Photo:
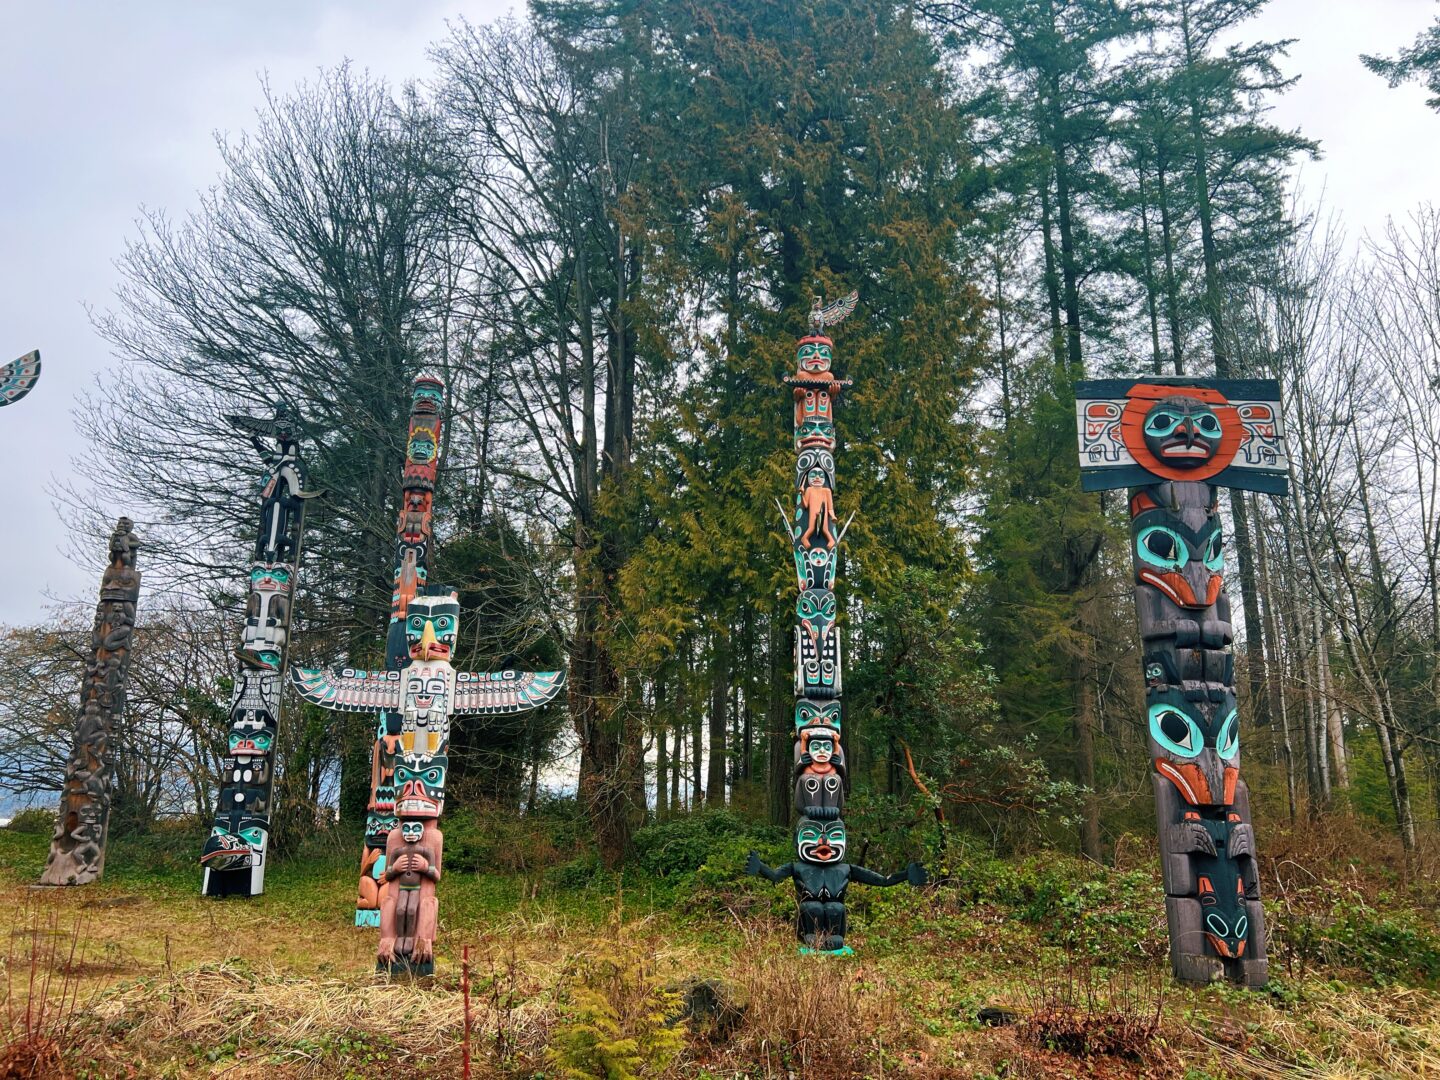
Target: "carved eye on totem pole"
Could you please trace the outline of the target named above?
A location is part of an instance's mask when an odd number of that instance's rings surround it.
[[[1174,468],[1188,470],[1200,468],[1209,462],[1218,451],[1222,433],[1221,422],[1210,406],[1196,399],[1178,395],[1161,399],[1146,413],[1142,429],[1145,446],[1157,460]]]
[[[1150,689],[1147,694],[1149,734],[1156,771],[1172,783],[1185,801],[1195,806],[1228,806],[1233,802],[1238,773],[1239,727],[1234,695],[1229,689],[1217,695],[1221,700],[1191,701],[1181,690],[1167,687]]]
[[[396,815],[403,818],[438,818],[443,811],[445,778],[448,767],[448,758],[444,755],[423,755],[407,754],[395,764]]]
[[[824,823],[803,817],[797,825],[796,839],[797,853],[802,861],[817,864],[840,863],[844,861],[847,840],[845,822],[838,820]]]

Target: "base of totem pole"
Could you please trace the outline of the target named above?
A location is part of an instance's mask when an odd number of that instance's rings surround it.
[[[808,946],[800,946],[798,951],[800,955],[850,956],[854,956],[854,950],[849,946],[843,946],[837,949],[829,949],[815,948]]]
[[[388,963],[382,960],[376,960],[376,972],[380,974],[386,974],[393,978],[422,978],[434,975],[434,959],[423,961],[413,961],[408,958],[397,957],[394,961]]]
[[[252,871],[248,867],[239,870],[221,871],[205,867],[202,877],[202,895],[214,898],[237,896],[248,898],[263,894],[263,885],[258,891],[254,890]]]
[[[354,925],[359,928],[371,928],[378,929],[380,925],[380,912],[377,910],[355,910]]]
[[[1208,953],[1202,954],[1182,951],[1173,945],[1177,939],[1192,941],[1199,940],[1201,935],[1199,920],[1200,905],[1189,897],[1166,897],[1167,921],[1171,929],[1172,945],[1170,955],[1174,977],[1180,982],[1202,986],[1224,981],[1251,989],[1263,988],[1268,980],[1268,961],[1265,957],[1225,959]],[[1255,918],[1257,934],[1264,936],[1263,912],[1257,900],[1247,904]]]

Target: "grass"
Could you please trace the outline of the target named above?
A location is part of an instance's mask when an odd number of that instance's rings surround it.
[[[460,949],[470,948],[473,1076],[910,1077],[1419,1077],[1440,1071],[1440,943],[1433,868],[1418,858],[1399,866],[1381,838],[1358,834],[1347,848],[1305,854],[1305,834],[1271,830],[1273,856],[1263,864],[1272,932],[1272,986],[1263,992],[1176,986],[1168,978],[1159,888],[1140,837],[1127,842],[1127,865],[1105,870],[1053,852],[1007,861],[959,851],[938,888],[852,892],[855,958],[797,956],[786,891],[739,875],[737,853],[775,838],[712,823],[684,873],[608,875],[587,858],[504,873],[448,870],[443,884],[437,978],[430,985],[378,984],[372,973],[374,933],[349,926],[357,859],[343,841],[325,839],[271,869],[263,899],[217,902],[200,897],[189,832],[114,843],[103,882],[85,889],[33,892],[48,838],[0,830],[0,892],[12,912],[7,976],[9,1016],[40,998],[71,995],[38,1025],[11,1025],[0,1053],[0,1080],[13,1076],[298,1078],[449,1077],[461,1075]],[[10,1065],[24,1038],[61,1053],[37,1072]],[[721,998],[722,1009],[687,1025],[679,1003],[698,994]],[[696,851],[680,825],[646,850]]]

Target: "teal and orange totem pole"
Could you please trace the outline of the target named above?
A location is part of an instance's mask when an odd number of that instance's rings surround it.
[[[834,501],[836,433],[834,407],[843,388],[852,385],[831,372],[833,342],[823,331],[854,312],[859,293],[853,293],[823,308],[818,300],[810,315],[811,332],[797,343],[797,373],[786,378],[794,397],[794,516],[783,511],[785,532],[791,541],[798,586],[795,639],[794,808],[799,815],[795,835],[797,859],[776,869],[765,865],[752,851],[746,870],[775,882],[792,879],[798,900],[797,932],[802,952],[847,955],[845,894],[851,882],[884,887],[904,883],[925,884],[925,872],[917,863],[889,876],[846,862],[848,838],[842,815],[848,786],[842,738],[842,687],[841,650],[834,585],[839,545],[845,530],[837,521]]]
[[[1240,730],[1234,683],[1233,628],[1224,579],[1224,542],[1217,490],[1224,487],[1284,495],[1288,489],[1278,384],[1273,380],[1155,379],[1082,381],[1076,388],[1082,486],[1086,492],[1128,487],[1132,554],[1146,696],[1146,716],[1160,843],[1172,966],[1176,979],[1197,984],[1223,979],[1257,988],[1267,981],[1266,939],[1247,786],[1239,775]]]

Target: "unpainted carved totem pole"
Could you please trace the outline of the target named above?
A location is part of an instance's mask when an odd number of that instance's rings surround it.
[[[320,493],[305,490],[306,476],[290,411],[282,403],[271,420],[243,416],[228,416],[231,425],[248,434],[267,471],[261,490],[260,518],[249,577],[249,593],[230,708],[230,727],[214,824],[200,854],[203,896],[255,896],[263,892],[274,779],[274,748],[278,732],[291,612],[297,582],[306,502]]]
[[[845,893],[851,882],[884,887],[905,883],[924,885],[926,873],[917,863],[889,876],[846,862],[848,840],[842,816],[848,784],[841,734],[841,654],[834,583],[839,545],[845,530],[837,524],[834,501],[836,433],[833,410],[842,388],[852,384],[831,373],[833,342],[823,331],[854,312],[859,293],[853,293],[823,308],[818,300],[810,315],[812,332],[797,343],[797,373],[784,379],[793,391],[795,460],[793,517],[782,509],[785,531],[791,540],[798,587],[795,640],[794,785],[796,860],[772,869],[751,852],[746,870],[776,883],[791,878],[798,898],[797,933],[803,953],[847,954]]]
[[[1223,978],[1257,988],[1267,981],[1266,939],[1247,786],[1239,776],[1239,730],[1234,681],[1233,630],[1224,581],[1224,545],[1217,490],[1223,487],[1285,495],[1287,474],[1278,385],[1274,380],[1157,379],[1080,381],[1076,389],[1082,487],[1088,491],[1128,487],[1136,603],[1142,647],[1147,719],[1173,972],[1183,982],[1206,983]]]
[[[104,573],[92,633],[92,654],[84,678],[72,750],[69,757],[54,836],[40,883],[53,886],[84,885],[99,879],[103,873],[109,818],[113,762],[109,742],[116,720],[124,714],[125,682],[128,673],[140,583],[136,562],[139,545],[130,518],[119,518],[109,543],[110,562]]]
[[[35,350],[16,360],[0,366],[0,407],[16,402],[28,394],[38,380],[41,370],[41,362],[39,350]]]

